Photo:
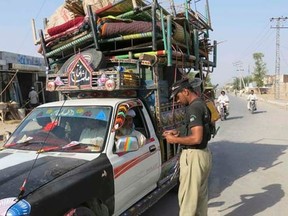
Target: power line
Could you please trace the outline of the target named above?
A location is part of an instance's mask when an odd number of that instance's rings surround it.
[[[245,50],[240,53],[239,58],[242,59],[244,57],[248,57],[246,56],[252,52],[255,52],[260,45],[263,44],[264,39],[268,37],[267,36],[269,33],[269,25],[265,25],[265,26],[261,31],[254,39],[250,44],[249,43]]]
[[[28,39],[28,34],[30,33],[30,29],[27,29],[26,33],[25,33],[23,38],[22,39],[21,45],[18,47],[17,51],[18,53],[22,51],[21,50],[26,43],[27,37]],[[38,18],[40,14],[40,13],[44,7],[47,0],[43,0],[43,2],[41,6],[40,7],[40,8],[37,13],[36,18]]]
[[[280,24],[283,22],[287,20],[288,18],[288,17],[285,17],[281,16],[283,17],[271,18],[270,17],[270,22],[276,21],[276,26],[271,26],[271,28],[275,28],[276,30],[276,51],[275,68],[275,77],[274,94],[275,98],[278,99],[280,98],[280,29],[283,28],[288,28]]]

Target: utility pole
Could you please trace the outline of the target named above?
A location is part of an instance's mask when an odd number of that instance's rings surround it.
[[[243,78],[242,73],[244,71],[243,66],[243,62],[241,61],[236,61],[238,62],[234,62],[233,65],[234,66],[236,67],[236,70],[239,75],[239,80],[240,84],[239,82],[240,86],[240,91],[242,88],[246,88],[244,87],[246,86]],[[242,86],[243,84],[243,87]]]
[[[281,16],[283,17],[271,18],[270,17],[270,22],[276,21],[276,26],[271,26],[271,28],[275,28],[276,30],[276,51],[275,68],[275,78],[274,91],[274,95],[275,99],[279,99],[280,97],[280,29],[283,28],[288,28],[288,27],[285,27],[280,23],[286,21],[288,18],[288,17],[285,17]]]
[[[248,88],[250,85],[250,65],[248,65],[248,80],[247,83],[248,81],[247,86]]]

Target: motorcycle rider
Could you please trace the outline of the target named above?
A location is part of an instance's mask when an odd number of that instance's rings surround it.
[[[257,108],[256,104],[257,98],[256,94],[254,94],[254,90],[251,90],[249,96],[248,94],[247,101],[248,101],[247,106],[248,110],[251,110],[250,106],[250,102],[253,100],[255,101],[255,110],[257,110]]]
[[[228,117],[229,113],[229,99],[228,94],[227,96],[224,90],[223,91],[222,89],[221,94],[218,98],[217,101],[218,105],[217,108],[219,113],[221,113],[221,107],[222,105],[226,106],[226,114]]]

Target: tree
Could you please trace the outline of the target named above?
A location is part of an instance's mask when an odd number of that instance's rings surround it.
[[[249,75],[244,77],[243,76],[244,81],[246,84],[246,86],[249,86],[249,83],[253,81],[253,76]]]
[[[233,88],[233,89],[238,90],[240,90],[240,82],[241,80],[237,77],[233,77],[236,79],[234,79],[232,84]]]
[[[267,72],[266,65],[265,61],[264,63],[263,60],[264,54],[262,53],[254,53],[253,56],[254,61],[255,59],[255,63],[254,72],[251,74],[253,75],[253,79],[256,83],[257,87],[262,87],[264,83],[263,80],[263,79]]]

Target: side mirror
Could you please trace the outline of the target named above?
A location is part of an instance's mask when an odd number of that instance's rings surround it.
[[[136,151],[139,149],[139,146],[137,138],[133,136],[123,136],[119,138],[116,143],[116,153],[125,153],[129,152]]]

